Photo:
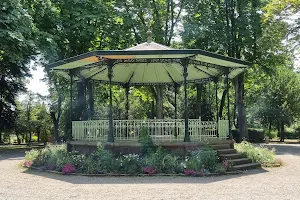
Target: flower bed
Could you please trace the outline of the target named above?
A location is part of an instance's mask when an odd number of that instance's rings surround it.
[[[237,151],[238,152],[243,154],[253,161],[253,162],[257,162],[262,164],[262,166],[267,167],[277,167],[282,165],[281,161],[275,159],[275,151],[274,149],[270,149],[266,146],[262,145],[258,146],[245,141],[244,141],[239,144],[235,144],[235,148]]]
[[[84,155],[73,152],[67,152],[65,146],[49,146],[39,150],[33,150],[26,152],[25,160],[23,164],[24,167],[57,172],[64,174],[71,174],[102,175],[106,176],[117,175],[159,175],[163,174],[168,175],[204,176],[223,174],[229,171],[230,169],[229,165],[224,162],[220,163],[215,151],[208,147],[192,152],[188,156],[180,157],[168,153],[161,148],[143,155],[132,154],[116,156],[102,148],[89,155]]]

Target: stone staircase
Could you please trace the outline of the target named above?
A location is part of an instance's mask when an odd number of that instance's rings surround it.
[[[233,165],[233,169],[238,170],[247,170],[252,169],[261,168],[261,164],[259,163],[254,163],[249,159],[243,155],[239,153],[237,153],[235,149],[231,146],[233,146],[232,143],[219,143],[217,144],[210,144],[211,147],[215,150],[216,150],[218,155],[221,159],[221,160],[225,160],[227,159]]]

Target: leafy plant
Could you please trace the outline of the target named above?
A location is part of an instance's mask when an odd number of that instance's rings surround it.
[[[186,168],[189,169],[198,171],[202,169],[206,169],[213,172],[218,162],[218,159],[216,151],[207,146],[197,151],[191,152],[191,155],[188,157],[186,165]]]
[[[271,150],[266,147],[262,146],[255,146],[249,142],[243,141],[243,142],[239,144],[235,144],[235,148],[237,151],[238,152],[242,153],[254,162],[265,163],[272,163],[275,161],[274,154],[274,149]]]
[[[141,144],[141,154],[144,155],[149,155],[149,154],[153,153],[154,150],[154,146],[152,138],[149,135],[146,127],[142,127],[141,130],[139,137],[139,141]]]
[[[120,172],[131,174],[137,174],[143,171],[142,170],[143,161],[139,156],[139,155],[134,154],[130,154],[128,155],[123,155],[121,158],[121,163]]]
[[[145,165],[148,166],[154,167],[158,172],[162,172],[163,170],[163,165],[162,161],[166,154],[168,154],[161,148],[163,147],[158,147],[155,153],[153,153],[145,157]]]
[[[113,154],[110,152],[100,147],[95,152],[90,155],[92,159],[96,161],[97,163],[98,171],[100,171],[102,173],[116,172],[119,170],[121,163],[120,164],[120,159],[115,158]]]

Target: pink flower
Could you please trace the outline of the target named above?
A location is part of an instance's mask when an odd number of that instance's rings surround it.
[[[75,173],[76,171],[75,167],[71,164],[65,164],[62,169],[62,173],[65,174],[71,173]]]
[[[152,167],[145,167],[144,169],[144,173],[149,174],[156,174],[157,173],[156,169],[155,169]]]
[[[224,160],[222,163],[222,165],[224,168],[228,168],[229,164],[228,160]]]
[[[190,176],[196,176],[198,174],[195,170],[191,170],[188,169],[184,170],[184,174]]]
[[[24,161],[23,166],[29,168],[32,166],[33,162],[31,161]]]

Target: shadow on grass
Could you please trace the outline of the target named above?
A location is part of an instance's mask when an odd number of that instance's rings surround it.
[[[256,169],[243,172],[245,173],[234,175],[225,175],[206,177],[198,177],[176,176],[108,176],[110,177],[104,176],[92,176],[70,175],[65,175],[48,172],[39,171],[39,170],[28,169],[23,172],[31,175],[44,177],[46,182],[48,178],[49,179],[54,179],[56,180],[74,184],[187,184],[191,183],[200,184],[207,184],[215,182],[224,181],[231,179],[235,179],[244,177],[263,173],[267,173],[268,171],[264,169]]]

